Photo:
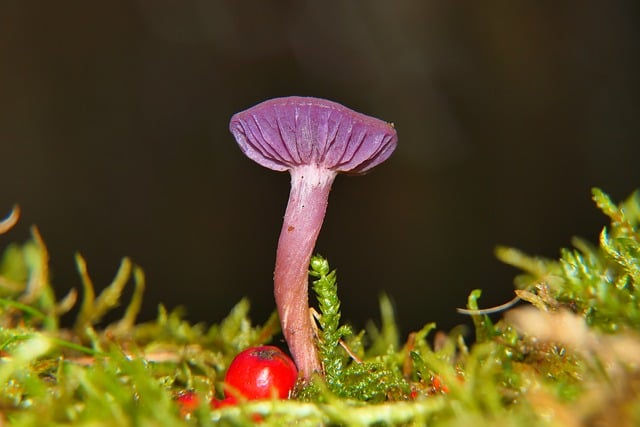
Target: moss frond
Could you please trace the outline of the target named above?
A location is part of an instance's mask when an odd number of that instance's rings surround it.
[[[630,197],[619,205],[615,205],[605,193],[598,189],[593,189],[593,198],[597,205],[610,220],[610,225],[601,230],[598,246],[592,245],[581,239],[573,239],[574,247],[562,249],[558,260],[530,257],[512,248],[498,248],[497,253],[498,258],[507,263],[523,269],[525,273],[516,279],[516,286],[523,291],[520,295],[541,307],[552,310],[564,307],[583,316],[589,324],[601,330],[611,332],[626,328],[640,330],[640,239],[638,228],[640,220],[640,193],[636,192]]]

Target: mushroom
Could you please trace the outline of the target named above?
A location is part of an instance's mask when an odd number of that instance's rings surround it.
[[[391,155],[397,144],[397,134],[392,124],[356,112],[334,102],[310,97],[285,97],[268,100],[234,115],[230,122],[230,130],[244,154],[262,166],[278,171],[289,171],[291,176],[291,190],[278,243],[274,276],[274,294],[284,336],[302,377],[307,381],[315,371],[321,373],[322,369],[314,339],[314,332],[308,305],[308,271],[310,259],[325,215],[331,185],[338,173],[363,174],[384,161]]]

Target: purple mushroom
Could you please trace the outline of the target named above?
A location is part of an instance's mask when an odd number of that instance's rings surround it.
[[[274,277],[274,293],[284,336],[304,380],[322,369],[314,339],[314,333],[308,305],[308,271],[310,259],[325,215],[331,185],[338,173],[362,174],[386,160],[397,146],[397,134],[392,124],[361,114],[328,100],[306,97],[287,97],[268,100],[233,116],[229,128],[244,154],[262,166],[278,171],[289,171],[291,176],[291,190],[278,244]]]

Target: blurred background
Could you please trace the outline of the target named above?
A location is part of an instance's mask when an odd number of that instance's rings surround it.
[[[338,270],[344,317],[358,328],[379,317],[378,296],[382,291],[392,296],[404,334],[434,320],[442,330],[469,320],[456,312],[472,289],[483,288],[482,307],[509,301],[516,270],[497,262],[493,254],[496,244],[511,245],[530,253],[555,258],[575,234],[594,241],[606,220],[590,200],[590,187],[599,186],[619,201],[640,185],[640,5],[632,1],[483,2],[401,1],[132,0],[103,2],[3,2],[0,6],[0,217],[18,202],[24,212],[19,226],[0,238],[1,245],[29,239],[29,225],[37,224],[51,253],[52,280],[60,295],[80,284],[72,257],[76,251],[84,255],[97,288],[108,285],[125,254],[145,269],[148,284],[141,320],[155,318],[158,304],[186,307],[190,321],[219,321],[242,296],[251,298],[253,321],[262,323],[273,309],[272,276],[277,240],[289,189],[289,175],[266,170],[242,156],[227,128],[230,115],[268,98],[289,95],[317,96],[334,100],[354,109],[395,123],[400,143],[392,159],[365,177],[337,177],[317,248]]]

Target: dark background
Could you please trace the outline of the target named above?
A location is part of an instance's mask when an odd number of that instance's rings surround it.
[[[400,143],[392,159],[365,177],[338,177],[332,190],[328,213],[317,248],[338,269],[344,316],[358,327],[378,317],[377,296],[384,290],[392,296],[404,332],[435,320],[443,330],[468,320],[454,311],[465,304],[470,289],[484,288],[483,307],[510,300],[515,270],[496,261],[492,252],[497,244],[513,245],[531,253],[552,257],[577,234],[594,241],[605,220],[590,201],[590,188],[598,185],[619,201],[639,186],[640,27],[637,1],[480,2],[424,1],[286,1],[142,0],[99,2],[49,2],[5,1],[0,6],[0,210],[2,215],[18,202],[24,211],[20,225],[0,241],[26,241],[30,224],[38,225],[51,253],[52,280],[59,294],[80,283],[74,267],[73,252],[83,253],[98,288],[110,282],[122,256],[127,255],[146,270],[148,283],[142,319],[154,318],[158,304],[187,306],[190,320],[210,323],[221,319],[243,295],[253,300],[253,320],[261,323],[273,309],[272,276],[276,243],[288,194],[288,174],[269,171],[244,158],[227,129],[229,116],[271,96],[302,95],[325,97],[396,124]]]

